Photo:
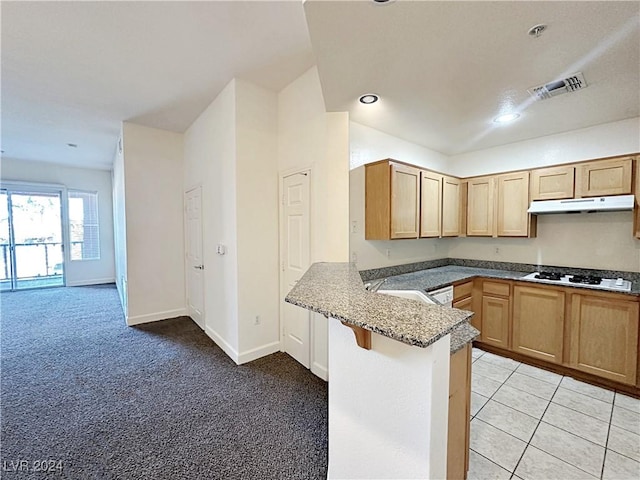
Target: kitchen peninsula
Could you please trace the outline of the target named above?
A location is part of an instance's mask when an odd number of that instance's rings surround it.
[[[473,313],[366,291],[355,265],[346,263],[316,263],[310,268],[286,297],[287,302],[322,314],[329,318],[329,362],[331,369],[329,396],[329,478],[445,478],[446,472],[448,415],[441,414],[448,411],[450,353],[467,345],[479,333],[467,324]]]

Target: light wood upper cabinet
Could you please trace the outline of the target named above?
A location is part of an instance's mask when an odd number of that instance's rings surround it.
[[[386,160],[365,166],[365,240],[386,240],[400,238],[418,238],[419,230],[420,169]]]
[[[635,385],[638,353],[639,302],[610,298],[601,295],[571,294],[571,304],[570,367],[626,384]]]
[[[497,176],[497,194],[498,198],[497,207],[497,236],[522,237],[528,237],[530,232],[531,217],[527,212],[529,205],[529,172],[520,172],[518,173],[501,175]]]
[[[573,198],[574,194],[574,186],[575,166],[561,166],[557,167],[531,170],[530,193],[531,200],[548,200]]]
[[[555,363],[562,364],[565,306],[565,294],[562,290],[524,285],[515,285],[513,296],[512,339],[511,346],[512,350],[525,355]]]
[[[468,186],[467,209],[467,236],[493,236],[494,232],[494,201],[495,181],[495,177],[479,177],[468,180]]]
[[[634,224],[634,229],[636,238],[640,239],[640,155],[634,159],[635,167],[635,191]]]
[[[585,197],[630,194],[632,191],[632,157],[621,158],[589,162],[582,164],[576,166],[576,198]]]
[[[462,233],[461,226],[461,207],[463,196],[462,184],[460,180],[456,178],[447,176],[442,176],[442,231],[441,236],[446,237],[458,236]]]
[[[427,171],[422,171],[421,176],[420,219],[420,237],[441,237],[442,213],[443,183],[443,176],[439,174]]]

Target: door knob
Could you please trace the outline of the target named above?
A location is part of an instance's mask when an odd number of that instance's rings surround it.
[[[193,267],[195,269],[203,270],[204,269],[204,265],[198,265]]]

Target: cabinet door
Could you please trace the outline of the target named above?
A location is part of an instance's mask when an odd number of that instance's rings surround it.
[[[635,217],[635,236],[640,239],[640,157],[636,157],[634,161],[635,165],[635,205],[634,209]]]
[[[511,237],[527,237],[529,234],[529,215],[527,211],[529,204],[529,172],[522,172],[513,174],[501,175],[497,178],[498,203],[497,216],[497,235]]]
[[[442,187],[443,183],[442,175],[426,171],[421,171],[421,180],[420,235],[422,237],[437,237],[441,236]]]
[[[631,174],[632,168],[632,157],[623,158],[590,162],[576,166],[576,197],[582,197],[630,194],[632,190]]]
[[[391,164],[391,239],[408,238],[418,238],[419,228],[419,201],[420,169],[399,164]]]
[[[562,291],[543,288],[516,285],[514,288],[513,305],[512,350],[530,356],[558,364],[562,363],[565,304],[565,295]]]
[[[471,371],[471,346],[467,345],[450,357],[450,365],[449,404],[448,429],[447,466],[447,479],[462,480],[466,478],[469,465],[470,415]]]
[[[531,171],[530,191],[531,196],[531,200],[547,200],[573,198],[574,192],[574,182],[575,168],[572,166],[555,167],[542,169],[538,169]]]
[[[460,219],[461,189],[461,183],[459,179],[452,177],[444,176],[442,183],[443,192],[442,193],[442,236],[445,237],[459,236],[461,233],[460,229],[461,223]]]
[[[481,341],[485,343],[508,349],[509,340],[509,298],[501,298],[483,295],[482,300],[482,320]]]
[[[474,179],[468,180],[467,217],[467,236],[492,236],[494,233],[494,191],[495,185],[493,177],[483,177]]]
[[[639,304],[635,302],[581,294],[572,294],[570,364],[573,368],[626,384],[635,384],[638,349],[638,338]]]

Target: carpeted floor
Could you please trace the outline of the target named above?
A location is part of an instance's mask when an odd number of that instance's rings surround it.
[[[1,478],[144,479],[325,479],[327,467],[327,384],[281,352],[238,367],[188,318],[178,318],[135,327],[126,327],[114,286],[97,286],[10,292],[1,294],[1,428],[0,463]],[[32,472],[39,467],[51,468],[51,473]]]

